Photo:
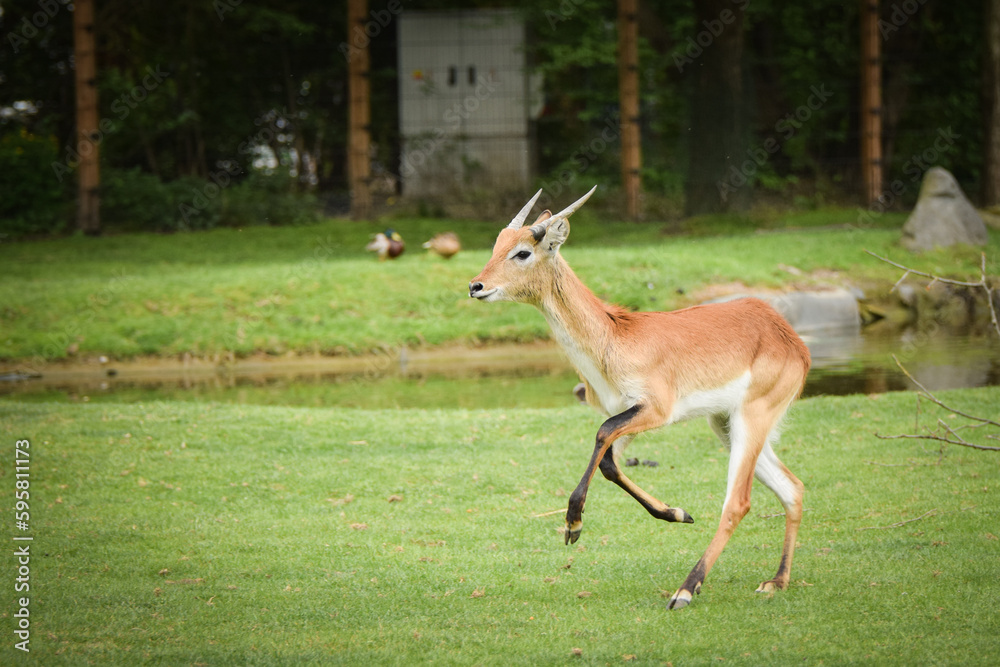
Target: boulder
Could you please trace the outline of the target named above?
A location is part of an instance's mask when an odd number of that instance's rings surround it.
[[[982,245],[988,241],[988,233],[983,220],[965,196],[952,174],[941,167],[933,167],[925,173],[916,206],[903,227],[902,244],[908,249],[918,251],[957,244]]]
[[[734,294],[711,300],[705,303],[721,302],[749,296],[759,298],[767,302],[778,311],[800,335],[834,335],[853,334],[860,331],[861,321],[857,297],[852,291],[841,288],[831,290],[792,292],[780,294]]]

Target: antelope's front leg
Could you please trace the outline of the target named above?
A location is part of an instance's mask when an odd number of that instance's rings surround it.
[[[569,545],[577,541],[582,530],[582,515],[588,489],[599,463],[614,441],[619,437],[629,432],[635,432],[636,416],[642,410],[642,406],[635,406],[606,420],[598,431],[594,451],[583,477],[570,497],[566,517],[566,527],[564,535],[565,544]]]
[[[579,484],[570,496],[566,516],[566,526],[564,536],[565,544],[569,545],[577,541],[582,531],[582,515],[589,485],[597,465],[610,445],[610,443],[603,443],[599,436],[592,457],[585,473]]]

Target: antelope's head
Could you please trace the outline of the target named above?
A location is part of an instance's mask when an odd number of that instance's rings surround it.
[[[530,227],[523,227],[528,215],[541,194],[541,189],[532,198],[500,233],[495,243],[492,256],[478,276],[469,285],[470,297],[489,302],[498,301],[512,301],[526,303],[537,303],[544,285],[549,285],[557,265],[559,249],[569,235],[569,217],[586,202],[596,189],[596,185],[587,194],[565,209],[554,215],[548,210],[542,212]]]

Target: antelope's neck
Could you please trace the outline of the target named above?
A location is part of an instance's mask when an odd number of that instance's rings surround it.
[[[549,290],[543,296],[538,306],[548,322],[556,341],[563,349],[576,369],[587,381],[598,396],[602,405],[608,413],[613,414],[622,409],[623,400],[615,378],[611,372],[613,364],[614,323],[605,304],[584,285],[561,257]]]

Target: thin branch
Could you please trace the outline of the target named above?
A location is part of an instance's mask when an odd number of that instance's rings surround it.
[[[857,528],[856,531],[890,529],[900,527],[907,524],[915,522],[930,516],[936,516],[967,511],[974,509],[978,506],[975,505],[945,512],[941,512],[936,508],[929,511],[913,519],[907,520],[884,526],[874,526]]]
[[[989,286],[987,279],[986,268],[986,258],[985,253],[981,253],[981,280],[983,287],[986,291],[987,295],[987,301],[991,317],[991,321],[999,336],[1000,334],[1000,323],[998,320],[997,313],[993,301],[993,288]]]
[[[539,518],[557,514],[566,511],[565,509],[559,509],[537,514],[532,515],[532,518]]]
[[[896,364],[900,369],[921,391],[926,398],[944,409],[971,420],[976,421],[995,426],[1000,428],[1000,423],[986,418],[974,416],[953,408],[945,404],[934,396],[927,388],[918,381],[902,366],[897,357],[893,353],[892,357]]]
[[[884,467],[934,467],[938,464],[920,463],[911,462],[900,464],[891,464],[865,460],[863,463],[870,465]],[[891,439],[892,435],[887,437],[883,437],[883,439]]]
[[[911,273],[908,269],[903,274],[901,278],[894,284],[890,292],[896,291],[899,287]]]
[[[781,512],[783,513],[778,513],[765,515],[761,515],[760,519],[766,519],[778,517],[782,517],[786,516],[786,512]],[[813,510],[810,508],[804,508],[801,512],[808,512]]]
[[[895,262],[865,249],[866,253],[880,260],[897,267],[907,272],[907,274],[911,273],[929,278],[936,282],[940,282],[962,286],[973,287],[979,287],[983,286],[983,281],[975,282],[962,281],[944,278],[925,272],[910,268]]]
[[[996,451],[1000,451],[1000,447],[992,447],[984,445],[978,445],[973,443],[969,443],[963,440],[959,441],[953,440],[930,433],[926,434],[911,434],[889,435],[882,435],[875,433],[875,437],[882,439],[912,439],[931,440],[943,442],[955,445],[968,447],[981,450]]]
[[[936,508],[927,512],[916,518],[899,522],[885,526],[874,526],[857,528],[856,531],[889,529],[892,528],[900,527],[907,524],[918,521],[929,516],[937,515],[938,511]]]
[[[911,268],[888,259],[865,249],[866,253],[880,260],[896,267],[904,271],[903,276],[896,282],[891,291],[895,291],[902,282],[911,274],[927,277],[931,279],[928,289],[937,282],[945,283],[960,286],[980,288],[984,290],[990,314],[991,323],[998,336],[1000,336],[1000,323],[993,301],[994,288],[990,284],[986,270],[986,254],[981,252],[980,273],[980,280],[977,282],[963,281],[945,278],[929,273]]]

